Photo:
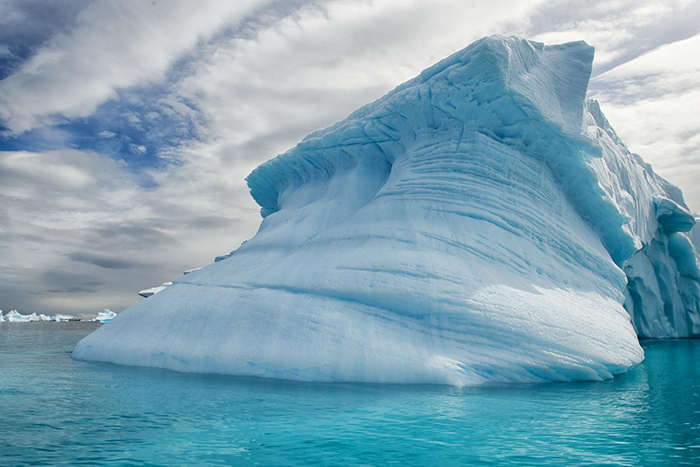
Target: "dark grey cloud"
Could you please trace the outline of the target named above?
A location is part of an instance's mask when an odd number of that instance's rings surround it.
[[[119,257],[102,255],[88,252],[75,252],[67,254],[67,258],[73,261],[85,263],[107,269],[133,269],[150,267],[147,263],[136,261],[123,259]]]
[[[156,251],[160,248],[180,247],[184,246],[171,234],[167,233],[163,229],[180,227],[184,222],[177,222],[167,218],[146,218],[120,223],[107,222],[86,233],[85,238],[86,243],[99,251]]]
[[[0,308],[7,310],[14,309],[42,312],[49,312],[57,309],[64,311],[58,304],[55,297],[89,294],[97,294],[104,291],[104,282],[96,279],[91,275],[60,268],[43,269],[30,266],[15,266],[1,265],[0,270]],[[36,306],[44,300],[44,305]],[[51,306],[52,302],[56,302],[57,306]],[[74,309],[72,311],[83,311]]]
[[[90,276],[83,274],[76,274],[69,271],[61,270],[50,270],[43,274],[42,278],[45,286],[43,290],[33,292],[36,294],[50,295],[59,294],[93,294],[98,293],[104,289],[105,282],[94,280]]]
[[[193,229],[204,230],[229,229],[235,226],[240,222],[236,219],[226,218],[226,217],[211,215],[213,216],[200,216],[194,218],[187,223],[188,227]]]

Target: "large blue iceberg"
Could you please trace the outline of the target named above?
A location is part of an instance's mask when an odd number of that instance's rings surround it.
[[[551,46],[514,37],[490,37],[475,42],[329,128],[310,134],[293,149],[256,168],[246,180],[264,218],[257,234],[223,260],[176,280],[170,287],[128,309],[77,344],[74,358],[195,372],[209,372],[312,381],[347,381],[468,385],[495,382],[599,380],[624,372],[644,358],[637,337],[683,337],[700,335],[700,272],[691,230],[696,222],[679,189],[655,174],[650,166],[624,146],[594,100],[585,100],[595,49],[582,42]]]

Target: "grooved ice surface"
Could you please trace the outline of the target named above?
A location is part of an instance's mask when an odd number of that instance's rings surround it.
[[[246,180],[265,217],[256,236],[216,263],[174,281],[174,285],[128,309],[77,345],[75,358],[198,372],[212,372],[305,380],[456,384],[604,379],[628,369],[644,357],[634,327],[644,336],[683,336],[699,334],[697,259],[687,233],[694,223],[678,189],[655,174],[649,166],[625,148],[594,101],[585,101],[594,49],[582,42],[550,46],[513,37],[488,37],[470,45],[333,126],[309,135],[297,147],[255,169]]]

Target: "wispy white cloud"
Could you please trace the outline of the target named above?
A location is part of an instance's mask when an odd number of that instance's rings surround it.
[[[53,0],[49,2],[41,0],[0,0],[0,79],[16,71],[17,66],[28,56],[57,33],[69,31],[73,27],[77,14],[94,0]]]
[[[225,1],[210,0],[195,2],[148,2],[129,0],[97,2],[90,4],[78,14],[75,25],[69,32],[56,34],[14,73],[0,83],[0,118],[12,133],[20,133],[41,125],[54,123],[65,117],[69,118],[85,116],[93,112],[100,103],[116,96],[117,89],[162,79],[171,64],[199,41],[208,39],[222,26],[238,20],[260,2],[252,0]]]
[[[594,75],[607,71],[663,45],[686,39],[700,33],[700,3],[692,0],[617,0],[613,1],[549,0],[534,9],[528,18],[525,33],[528,37],[547,43],[559,43],[577,40],[584,40],[596,47],[596,57],[594,65]]]

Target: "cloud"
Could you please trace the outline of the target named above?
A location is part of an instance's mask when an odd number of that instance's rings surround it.
[[[150,267],[147,263],[136,261],[123,259],[119,257],[109,256],[98,254],[83,252],[75,252],[67,255],[69,260],[79,262],[86,263],[106,269],[133,269]]]
[[[49,2],[38,0],[0,0],[0,65],[0,79],[14,72],[21,62],[58,32],[68,32],[73,25],[78,14],[91,0],[53,0]]]
[[[135,154],[144,154],[147,152],[147,148],[143,145],[137,145],[132,143],[128,145],[130,151]]]
[[[96,182],[89,172],[76,165],[67,164],[57,156],[57,153],[39,154],[27,152],[16,152],[4,155],[0,160],[0,181],[6,188],[20,185],[24,182],[32,182],[43,186],[69,190],[78,190],[88,185]]]
[[[117,136],[116,133],[110,131],[104,130],[105,131],[101,131],[96,135],[100,138],[109,139],[116,137],[114,136]]]
[[[63,150],[46,152],[0,152],[0,307],[42,312],[94,312],[106,307],[120,310],[136,302],[138,290],[175,278],[185,270],[210,263],[216,255],[227,252],[252,235],[260,220],[255,209],[247,211],[244,221],[239,210],[230,208],[233,201],[247,196],[246,191],[224,192],[215,187],[221,182],[204,180],[202,174],[181,172],[181,182],[164,180],[163,186],[143,188],[126,166],[92,151]]]
[[[605,1],[549,0],[533,10],[528,19],[529,23],[524,32],[527,36],[546,43],[558,43],[576,40],[584,40],[596,47],[596,57],[594,65],[594,75],[605,72],[659,47],[663,45],[686,39],[700,33],[700,3],[686,0],[627,0]]]
[[[0,59],[14,58],[14,55],[10,50],[9,46],[6,44],[0,44]]]
[[[38,126],[60,122],[62,118],[82,117],[91,114],[101,102],[115,97],[118,89],[161,79],[172,64],[199,41],[208,39],[222,26],[236,20],[252,9],[257,4],[253,0],[181,2],[147,2],[132,0],[92,2],[79,12],[70,31],[57,33],[14,73],[0,82],[0,119],[12,133],[20,133]]]

